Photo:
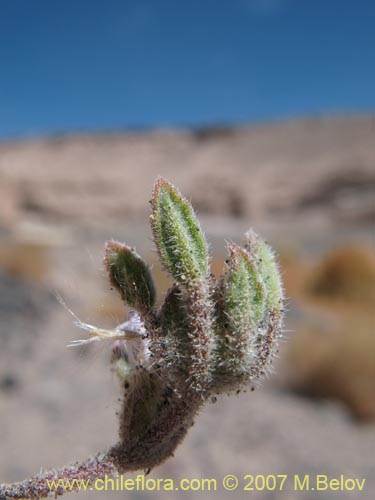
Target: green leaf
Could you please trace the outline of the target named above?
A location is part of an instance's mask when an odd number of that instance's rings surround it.
[[[188,335],[190,324],[186,307],[181,291],[177,285],[175,285],[169,289],[167,293],[163,304],[159,313],[163,336],[172,336],[185,341],[188,339]]]
[[[229,256],[229,271],[226,276],[224,299],[224,305],[225,313],[233,329],[241,332],[245,332],[249,335],[255,331],[264,314],[265,294],[264,286],[260,275],[254,263],[245,250],[233,243],[228,246]]]
[[[266,308],[269,312],[274,311],[278,311],[282,314],[283,290],[282,283],[278,267],[274,253],[269,245],[252,230],[249,230],[245,236],[246,240],[245,244],[245,248],[254,259],[267,291],[266,304]]]
[[[154,283],[149,268],[142,258],[137,254],[135,250],[128,246],[115,241],[107,241],[105,249],[105,256],[104,261],[110,277],[110,282],[120,293],[123,300],[129,305],[146,314],[154,304],[156,295]]]
[[[194,356],[194,347],[191,341],[190,333],[191,325],[189,318],[187,307],[184,301],[183,295],[179,287],[175,284],[168,291],[159,313],[159,317],[162,337],[164,342],[167,346],[167,356],[163,357],[170,375],[181,378],[183,374],[183,380],[187,379],[189,373],[191,362],[191,356]]]
[[[245,247],[254,260],[265,285],[266,292],[265,315],[262,327],[259,330],[257,341],[258,347],[258,361],[256,369],[256,376],[261,377],[272,361],[277,348],[277,344],[282,334],[282,327],[284,314],[283,299],[283,290],[281,278],[274,253],[269,245],[252,230],[246,233],[246,242]]]
[[[257,351],[255,345],[258,328],[264,316],[266,295],[264,285],[254,262],[245,250],[232,243],[228,245],[229,256],[228,263],[228,271],[224,277],[219,290],[216,348],[214,352],[214,378],[217,392],[237,390],[250,381],[252,374],[252,369],[256,362]]]
[[[190,204],[178,191],[174,186],[162,178],[158,178],[155,184],[152,201],[152,207],[151,224],[156,245],[163,263],[165,267],[179,283],[187,285],[192,281],[202,281],[206,279],[208,271],[208,252],[207,243],[195,214]]]

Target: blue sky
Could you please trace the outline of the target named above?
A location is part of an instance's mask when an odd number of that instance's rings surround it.
[[[31,136],[79,130],[113,130],[132,127],[189,126],[267,121],[307,115],[370,112],[375,110],[375,2],[371,0],[141,0],[0,0],[0,138]]]

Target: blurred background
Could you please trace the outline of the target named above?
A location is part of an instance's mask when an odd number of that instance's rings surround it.
[[[103,243],[110,237],[134,245],[153,267],[161,295],[170,283],[158,264],[148,225],[148,204],[155,176],[162,175],[177,185],[195,206],[212,248],[214,274],[222,273],[226,239],[241,243],[243,233],[251,226],[276,248],[284,278],[288,307],[285,336],[272,375],[253,393],[219,400],[205,409],[172,460],[151,472],[151,477],[171,478],[222,477],[227,474],[323,474],[367,479],[364,492],[324,492],[324,498],[373,498],[375,490],[375,391],[375,269],[374,246],[375,198],[375,5],[372,1],[242,0],[173,2],[169,0],[52,2],[45,0],[1,0],[0,21],[0,481],[17,481],[46,468],[82,459],[116,442],[119,387],[109,367],[110,347],[67,350],[66,343],[85,334],[74,326],[71,314],[56,298],[57,292],[82,321],[110,328],[125,320],[126,309],[109,287],[102,264]],[[252,498],[315,499],[312,492],[294,492],[290,482],[282,492],[252,492]],[[202,498],[243,498],[244,493],[219,491],[199,494]],[[126,498],[174,498],[166,493],[132,492]],[[88,492],[79,496],[98,499],[101,493]],[[106,497],[122,498],[125,493],[105,493]],[[190,498],[192,494],[179,492],[179,499]]]

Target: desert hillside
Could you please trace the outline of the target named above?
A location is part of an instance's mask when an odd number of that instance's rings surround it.
[[[374,434],[375,368],[374,301],[375,279],[374,232],[375,212],[375,115],[343,118],[317,118],[273,124],[194,130],[162,130],[89,135],[78,134],[0,143],[0,482],[21,480],[43,469],[81,460],[107,448],[118,440],[119,383],[110,368],[110,346],[66,349],[68,342],[86,335],[74,325],[71,310],[83,321],[110,329],[124,321],[127,309],[110,287],[103,265],[103,242],[111,237],[135,246],[151,265],[161,295],[170,284],[156,258],[148,225],[149,201],[155,176],[162,175],[177,185],[195,206],[211,247],[213,274],[224,271],[225,239],[240,243],[244,231],[253,226],[277,251],[287,295],[285,333],[273,374],[253,392],[230,398],[223,397],[206,407],[173,458],[151,472],[150,478],[216,478],[219,483],[225,475],[269,474],[326,474],[332,479],[344,476],[366,480],[364,492],[323,492],[321,498],[371,499],[375,490]],[[284,491],[251,491],[251,498],[262,500],[308,500],[315,497],[308,491],[295,492],[290,481]],[[198,497],[219,499],[244,498],[244,491],[229,492],[219,489],[215,492],[200,492]],[[175,493],[126,494],[127,498],[175,498]],[[80,498],[99,498],[100,493],[79,493]],[[193,498],[192,493],[179,491],[181,500]],[[126,498],[122,492],[110,494],[111,498]]]
[[[20,217],[29,216],[51,220],[73,220],[77,223],[92,224],[105,221],[124,221],[147,213],[146,201],[153,179],[158,175],[163,175],[179,186],[193,202],[200,214],[220,215],[245,218],[252,221],[299,218],[306,220],[324,212],[324,221],[337,223],[342,221],[363,222],[371,218],[375,185],[375,116],[315,119],[267,125],[182,131],[159,130],[147,132],[116,133],[105,135],[69,135],[0,144],[0,188],[1,218],[3,225],[11,224]]]

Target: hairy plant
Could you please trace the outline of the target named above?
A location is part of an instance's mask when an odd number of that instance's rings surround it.
[[[148,471],[170,457],[191,426],[198,411],[206,401],[222,393],[237,393],[252,387],[264,374],[271,362],[281,335],[283,315],[283,293],[280,277],[273,253],[269,246],[252,230],[247,233],[243,247],[229,242],[226,274],[216,281],[210,271],[208,245],[192,207],[173,185],[159,177],[155,184],[152,199],[151,227],[158,252],[164,267],[173,277],[174,283],[167,293],[160,308],[155,305],[155,286],[148,266],[133,248],[114,241],[106,242],[104,262],[112,285],[120,294],[125,303],[133,308],[126,322],[111,330],[104,330],[78,321],[77,325],[89,331],[89,339],[74,341],[73,346],[106,339],[113,340],[112,363],[122,386],[123,402],[120,417],[119,442],[107,451],[78,464],[42,473],[24,482],[0,486],[0,498],[42,498],[51,493],[48,481],[63,479],[96,479],[112,474],[141,469]],[[53,493],[60,494],[65,492],[62,486]]]

